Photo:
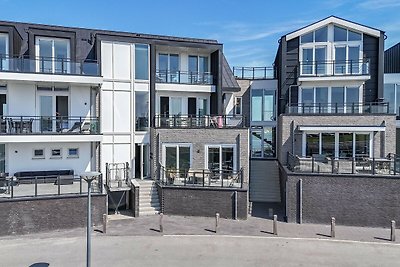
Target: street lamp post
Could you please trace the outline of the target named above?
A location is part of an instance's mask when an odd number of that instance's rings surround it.
[[[91,184],[93,180],[94,180],[102,174],[98,172],[86,172],[81,174],[81,178],[85,180],[87,182],[88,186],[88,190],[87,211],[87,253],[86,266],[89,267],[91,266],[91,215]]]

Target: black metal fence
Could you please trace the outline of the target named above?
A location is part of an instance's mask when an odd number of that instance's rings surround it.
[[[171,70],[157,70],[156,73],[156,82],[163,83],[189,84],[210,85],[214,84],[213,83],[213,75],[209,72],[198,72]]]
[[[243,170],[241,169],[237,171],[233,170],[224,170],[220,169],[216,170],[200,169],[169,169],[161,165],[158,169],[158,181],[163,185],[173,186],[194,187],[226,187],[243,188]]]
[[[287,105],[285,113],[288,114],[390,114],[389,103],[385,102],[372,102],[370,103],[308,103],[296,103]]]
[[[266,79],[274,79],[275,77],[275,71],[273,67],[233,67],[233,73],[236,78],[241,79],[254,80],[261,79],[259,80]]]
[[[380,175],[400,175],[400,157],[394,154],[390,154],[384,158],[356,157],[342,157],[336,158],[323,155],[314,155],[310,157],[300,157],[289,152],[287,153],[287,166],[289,170],[293,172],[304,173],[346,174],[357,174]]]
[[[369,62],[368,58],[361,60],[344,60],[322,61],[300,61],[300,76],[332,76],[355,75],[370,75]]]
[[[202,116],[190,115],[156,115],[154,120],[156,128],[241,128],[245,127],[245,117],[242,115],[206,115]]]
[[[75,75],[96,76],[100,76],[100,70],[99,65],[97,61],[91,60],[83,60],[79,62],[75,62],[68,58],[39,57],[34,58],[30,58],[25,56],[21,56],[15,57],[8,55],[0,55],[0,71],[12,72],[31,73],[61,74],[68,75]]]

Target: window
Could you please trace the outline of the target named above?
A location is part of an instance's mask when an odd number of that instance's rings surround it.
[[[300,38],[301,45],[302,44],[317,42],[327,42],[328,38],[328,27],[326,26],[309,33],[303,34]]]
[[[210,83],[208,76],[203,74],[207,74],[209,70],[208,65],[208,57],[202,56],[198,56],[190,55],[188,59],[189,60],[188,71],[188,81],[190,84],[203,83]]]
[[[349,30],[348,33],[348,41],[361,41],[362,37],[361,33],[359,33]]]
[[[179,172],[183,172],[188,170],[191,166],[191,145],[189,144],[165,144],[163,145],[164,151],[164,163],[166,170],[179,170]]]
[[[69,148],[68,151],[68,158],[78,158],[79,156],[79,149],[77,148]]]
[[[242,97],[235,97],[235,101],[234,114],[237,115],[242,115]]]
[[[302,74],[313,74],[313,63],[314,65],[313,49],[311,48],[303,48],[302,61]]]
[[[158,79],[162,82],[171,82],[176,83],[180,80],[179,73],[180,68],[179,59],[179,55],[177,54],[159,54],[158,65]]]
[[[276,127],[253,127],[251,130],[251,158],[268,158],[275,157],[276,153],[275,149],[276,149]]]
[[[301,42],[302,44],[307,43],[312,43],[313,41],[313,36],[314,32],[310,32],[312,33],[308,33],[301,36]]]
[[[135,79],[146,80],[150,79],[149,78],[149,62],[148,49],[148,45],[142,44],[136,44],[135,47]]]
[[[44,149],[34,149],[33,152],[33,158],[36,159],[43,159],[45,158]]]
[[[236,160],[237,162],[236,153],[236,145],[206,145],[207,160],[207,164],[206,169],[209,169],[211,171],[236,171]]]
[[[400,114],[399,109],[400,111],[400,85],[398,84],[385,84],[384,87],[384,96],[385,102],[389,103],[389,111],[390,113],[399,115]]]
[[[39,72],[58,73],[69,73],[70,65],[70,43],[69,39],[61,39],[42,37],[36,37],[36,53],[38,61],[37,62],[37,68]]]
[[[275,90],[265,89],[254,89],[250,92],[252,93],[251,106],[251,117],[252,121],[275,121]]]
[[[62,156],[62,149],[52,149],[51,152],[51,158],[61,158]]]
[[[306,134],[306,156],[310,157],[314,155],[315,154],[319,154],[319,134]]]
[[[347,29],[346,29],[338,26],[334,26],[334,40],[335,42],[342,41],[347,41]]]
[[[135,126],[136,131],[145,131],[147,130],[149,119],[148,121],[149,107],[149,93],[147,92],[136,91],[135,94]]]
[[[8,53],[9,55],[8,48],[8,36],[9,35],[0,33],[0,70],[8,70]]]

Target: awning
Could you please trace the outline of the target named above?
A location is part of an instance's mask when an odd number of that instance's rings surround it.
[[[297,129],[298,131],[313,132],[385,132],[386,127],[384,126],[354,126],[350,125],[348,126],[298,126]]]

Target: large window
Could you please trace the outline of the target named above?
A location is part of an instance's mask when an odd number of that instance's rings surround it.
[[[212,171],[236,171],[236,156],[235,145],[206,145],[207,160],[207,164],[206,168]]]
[[[37,67],[39,72],[58,73],[69,73],[70,67],[70,43],[69,39],[63,39],[43,37],[37,37],[36,42]]]
[[[251,120],[256,122],[257,121],[275,121],[275,90],[259,89],[252,89],[251,112]]]
[[[385,84],[384,87],[384,96],[385,102],[389,103],[389,109],[390,113],[395,114],[400,115],[400,84]]]
[[[336,42],[355,41],[361,41],[362,39],[362,34],[354,31],[348,30],[348,29],[337,26],[334,26],[334,41]]]
[[[164,144],[164,163],[166,170],[173,170],[173,171],[177,170],[184,172],[188,170],[191,166],[191,145],[189,144]]]
[[[142,44],[136,44],[135,47],[135,79],[146,80],[150,79],[149,78],[149,66],[148,45]]]
[[[8,70],[8,62],[7,58],[9,53],[8,52],[8,36],[9,35],[0,33],[0,70]]]
[[[158,65],[158,79],[163,82],[178,82],[180,78],[179,75],[180,66],[179,61],[179,55],[177,54],[159,54]]]
[[[136,131],[146,131],[148,126],[149,118],[148,119],[149,105],[149,99],[148,92],[144,92],[139,91],[135,92],[135,121]]]
[[[270,158],[276,156],[276,140],[275,142],[276,128],[274,127],[255,127],[251,129],[251,158]]]
[[[316,42],[326,42],[328,39],[328,27],[326,26],[321,28],[320,28],[312,32],[308,33],[305,34],[300,37],[301,44],[311,43]]]
[[[305,144],[303,144],[303,156],[310,157],[317,154],[322,154],[329,157],[341,158],[362,157],[371,157],[371,133],[304,133],[304,138]]]

